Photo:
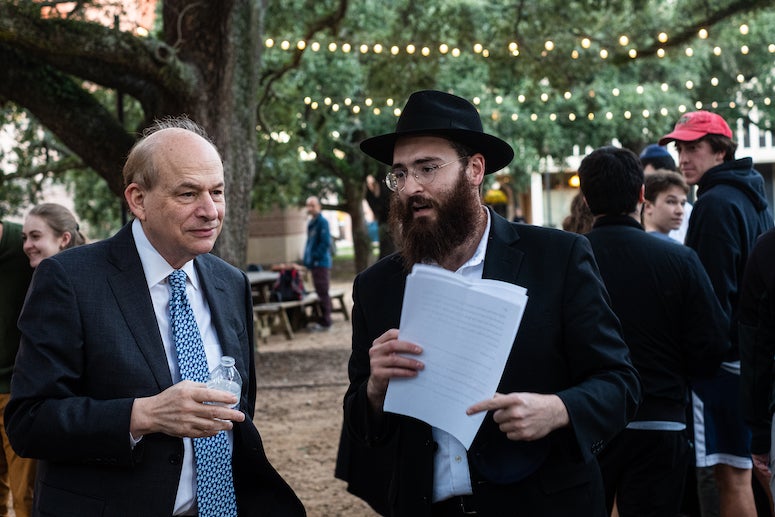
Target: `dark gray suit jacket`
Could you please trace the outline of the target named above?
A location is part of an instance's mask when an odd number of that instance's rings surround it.
[[[594,457],[634,415],[640,396],[640,384],[621,334],[619,323],[612,311],[588,241],[584,237],[561,231],[511,223],[491,212],[492,223],[485,259],[483,276],[526,287],[529,298],[520,327],[498,388],[501,393],[518,392],[555,393],[564,401],[571,424],[535,442],[510,441],[488,414],[468,452],[475,495],[487,504],[478,510],[485,515],[563,516],[568,515],[602,516],[605,512],[600,475]],[[413,418],[387,413],[379,424],[371,417],[365,389],[370,372],[369,350],[374,339],[399,324],[406,274],[398,255],[389,256],[356,277],[353,295],[353,349],[349,364],[350,385],[344,400],[344,427],[336,474],[349,482],[349,489],[372,504],[380,512],[394,516],[430,516],[435,444],[430,426]],[[376,471],[378,462],[387,475]]]
[[[36,270],[19,323],[23,335],[12,381],[12,395],[4,416],[10,442],[19,455],[40,459],[35,490],[35,515],[80,516],[171,516],[180,475],[183,450],[182,439],[160,434],[148,435],[132,450],[128,433],[133,399],[155,395],[173,384],[144,274],[129,224],[108,240],[64,251],[42,262]],[[246,421],[234,427],[234,475],[240,515],[305,515],[298,498],[267,461],[258,432],[252,422],[256,394],[250,285],[242,272],[214,256],[204,254],[194,260],[224,354],[233,356],[244,383],[239,407],[246,415]]]

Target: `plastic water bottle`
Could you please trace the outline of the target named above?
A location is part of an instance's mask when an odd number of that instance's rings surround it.
[[[242,382],[241,376],[235,366],[235,358],[228,356],[222,356],[220,364],[210,374],[210,378],[206,384],[207,388],[220,390],[228,392],[236,396],[238,401],[234,404],[227,406],[233,408],[238,407],[241,394]],[[227,405],[225,404],[217,403],[220,405]]]

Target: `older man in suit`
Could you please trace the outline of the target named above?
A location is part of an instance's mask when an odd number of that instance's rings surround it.
[[[353,349],[349,364],[350,385],[344,400],[344,431],[337,474],[349,481],[351,490],[391,516],[523,515],[530,516],[605,515],[603,491],[595,456],[625,424],[637,409],[640,387],[616,318],[611,309],[587,239],[576,234],[510,223],[482,205],[479,191],[485,175],[508,165],[514,154],[508,143],[484,132],[477,110],[466,100],[443,92],[423,91],[411,95],[398,121],[396,132],[364,140],[361,150],[391,167],[386,183],[394,192],[390,219],[401,240],[401,252],[380,261],[357,277],[354,284]],[[423,374],[422,344],[401,341],[398,328],[407,273],[415,263],[434,264],[467,277],[492,278],[526,287],[529,300],[496,395],[469,408],[468,413],[489,412],[468,451],[450,434],[415,419],[382,411],[389,381]],[[387,480],[368,470],[369,456],[388,470]],[[470,343],[473,357],[478,344]]]
[[[136,219],[108,240],[61,253],[39,264],[19,321],[22,340],[5,417],[11,444],[21,455],[40,459],[35,495],[34,515],[112,516],[229,515],[305,515],[300,501],[265,458],[259,434],[252,423],[256,395],[250,286],[242,272],[209,254],[221,229],[225,209],[223,168],[220,156],[199,126],[184,118],[160,121],[132,149],[124,169],[125,198]],[[222,391],[207,389],[201,376],[189,375],[190,364],[196,364],[205,376],[225,355],[232,356],[244,381],[240,398]],[[171,314],[175,275],[193,312],[188,335],[180,334],[178,317]]]

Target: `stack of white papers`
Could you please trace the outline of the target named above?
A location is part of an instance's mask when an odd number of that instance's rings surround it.
[[[390,380],[384,404],[384,411],[411,416],[450,433],[468,450],[485,416],[484,412],[469,416],[464,411],[473,404],[494,396],[521,321],[527,301],[526,289],[513,284],[489,279],[468,279],[439,267],[416,264],[407,279],[399,330],[399,339],[420,345],[424,351],[418,358],[426,366],[415,378],[394,378]]]

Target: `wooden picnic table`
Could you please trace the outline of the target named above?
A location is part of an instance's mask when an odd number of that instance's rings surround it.
[[[260,338],[265,342],[274,329],[281,329],[288,339],[292,339],[295,331],[302,327],[314,315],[320,315],[321,311],[317,294],[309,289],[301,300],[296,300],[279,302],[270,300],[270,293],[273,286],[279,277],[281,270],[292,267],[299,270],[302,275],[307,271],[304,267],[296,264],[276,264],[270,270],[252,271],[246,272],[253,294],[253,302],[254,324],[256,344]],[[344,300],[344,289],[329,289],[329,294],[332,301],[332,312],[341,312],[348,321],[349,313]]]
[[[253,304],[269,302],[269,294],[273,285],[279,277],[280,273],[278,271],[268,270],[263,270],[261,271],[247,271],[246,274],[251,285],[251,289],[253,293]]]
[[[294,330],[309,319],[307,312],[308,307],[313,314],[320,315],[319,299],[317,294],[313,291],[306,294],[303,299],[280,302],[267,302],[255,304],[253,308],[255,329],[256,349],[259,338],[266,342],[273,329],[280,327],[288,339],[294,339]],[[332,301],[332,312],[341,312],[344,316],[345,320],[349,320],[349,313],[344,300],[345,293],[343,289],[329,289],[329,294]]]

